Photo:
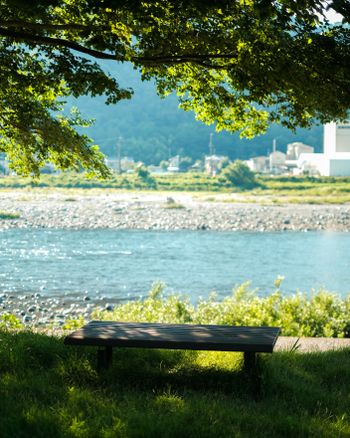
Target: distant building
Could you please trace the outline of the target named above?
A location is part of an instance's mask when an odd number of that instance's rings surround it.
[[[177,155],[176,156],[169,158],[169,166],[167,167],[167,171],[173,173],[179,172],[180,168],[180,157],[181,156]]]
[[[250,169],[251,170],[258,173],[266,173],[269,171],[270,165],[269,157],[265,156],[260,156],[256,157],[253,157],[246,161],[245,162]]]
[[[286,154],[280,151],[274,150],[269,156],[269,162],[270,172],[279,174],[284,172],[286,169]]]
[[[350,154],[350,121],[344,123],[329,123],[324,126],[324,154],[330,157],[334,157],[336,154]],[[347,157],[346,155],[342,157]],[[340,157],[339,155],[336,156]]]
[[[295,142],[287,145],[286,163],[285,163],[289,173],[290,172],[297,174],[306,172],[306,170],[301,170],[298,166],[298,160],[302,154],[314,154],[314,148],[305,144],[301,142]],[[313,167],[307,170],[308,173],[314,173]]]
[[[318,174],[326,176],[350,176],[350,122],[344,123],[331,123],[324,125],[324,153],[311,154],[307,153],[299,155],[298,166],[301,172],[306,172]]]
[[[190,171],[195,172],[201,172],[203,169],[202,162],[199,160],[197,160],[194,164],[190,166]]]
[[[153,165],[149,165],[148,168],[149,172],[152,174],[160,174],[165,173],[165,170],[160,166]]]
[[[129,170],[133,170],[135,167],[137,163],[135,163],[134,159],[126,156],[121,159],[121,169],[124,170],[128,171]]]
[[[132,170],[135,168],[136,164],[132,157],[131,158],[126,156],[120,159],[115,159],[107,158],[106,163],[109,167],[115,171],[119,172],[120,171],[127,171]]]
[[[210,155],[205,157],[204,166],[205,170],[208,174],[212,176],[216,176],[219,172],[221,169],[222,165],[227,159],[227,157],[214,155]]]
[[[303,153],[314,153],[314,148],[305,144],[301,142],[295,142],[287,145],[287,149],[286,160],[298,160],[299,156]]]
[[[318,153],[314,154],[302,153],[299,157],[297,161],[297,167],[294,171],[295,174],[323,175],[325,175],[324,170],[323,170],[325,162],[324,158],[324,154]]]

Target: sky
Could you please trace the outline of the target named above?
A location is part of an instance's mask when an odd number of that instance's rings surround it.
[[[338,22],[342,21],[343,16],[339,14],[334,11],[334,10],[331,9],[327,11],[325,15],[331,22]]]

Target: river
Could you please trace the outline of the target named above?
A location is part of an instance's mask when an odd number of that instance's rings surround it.
[[[283,292],[289,294],[299,289],[306,292],[323,287],[345,296],[350,292],[350,233],[334,232],[273,232],[269,233],[247,232],[185,231],[134,231],[103,229],[92,230],[36,229],[8,229],[0,232],[0,293],[22,294],[39,292],[45,296],[57,296],[67,294],[88,294],[92,297],[102,296],[118,299],[129,299],[146,295],[153,282],[159,280],[167,284],[167,291],[188,294],[194,301],[200,296],[206,297],[210,291],[216,291],[220,297],[229,294],[234,286],[250,280],[252,288],[258,288],[261,295],[272,293],[274,280],[280,275],[285,277],[282,287]]]

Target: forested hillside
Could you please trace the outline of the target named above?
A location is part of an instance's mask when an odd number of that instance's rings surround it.
[[[104,153],[111,157],[116,156],[116,146],[118,137],[122,137],[122,145],[121,154],[129,156],[149,164],[156,164],[172,155],[179,154],[197,159],[208,153],[209,134],[214,132],[213,141],[217,154],[228,156],[232,159],[240,158],[244,159],[258,155],[265,155],[272,150],[272,141],[276,138],[278,150],[285,151],[288,143],[295,141],[300,141],[315,147],[317,152],[322,150],[322,126],[315,126],[311,130],[299,129],[295,133],[274,124],[265,135],[249,140],[241,140],[238,134],[233,135],[225,132],[216,133],[214,126],[207,126],[200,122],[196,121],[193,113],[187,113],[178,108],[176,96],[170,96],[165,99],[161,99],[157,96],[154,85],[148,82],[142,82],[139,73],[127,65],[121,65],[111,62],[104,62],[105,69],[118,79],[119,83],[124,86],[133,88],[135,93],[132,99],[127,101],[122,101],[116,105],[106,106],[103,98],[96,98],[84,97],[77,100],[69,99],[68,106],[77,105],[84,117],[95,119],[95,123],[82,131],[92,137]]]

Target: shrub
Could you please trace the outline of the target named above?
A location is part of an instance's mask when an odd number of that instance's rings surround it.
[[[10,329],[17,329],[22,328],[22,325],[18,318],[16,318],[13,314],[5,313],[1,315],[0,316],[0,328],[1,330]]]
[[[155,188],[157,184],[155,179],[150,173],[147,167],[143,165],[141,165],[137,167],[135,171],[138,178],[138,179],[148,187],[153,188]]]
[[[188,297],[179,295],[164,295],[165,285],[157,282],[145,299],[132,301],[116,306],[113,312],[102,311],[94,313],[94,317],[107,320],[147,322],[209,324],[247,326],[280,326],[283,336],[342,337],[350,337],[350,297],[343,299],[337,295],[323,290],[313,292],[311,296],[298,292],[294,295],[284,296],[280,289],[281,277],[275,283],[275,289],[269,296],[259,297],[255,291],[250,289],[248,282],[234,288],[232,294],[219,301],[213,292],[206,301],[202,299],[195,305],[191,303]]]
[[[250,189],[257,186],[258,184],[255,178],[255,173],[250,170],[248,166],[241,161],[237,159],[236,161],[224,168],[221,174],[221,179],[226,181],[233,185],[243,189]]]

